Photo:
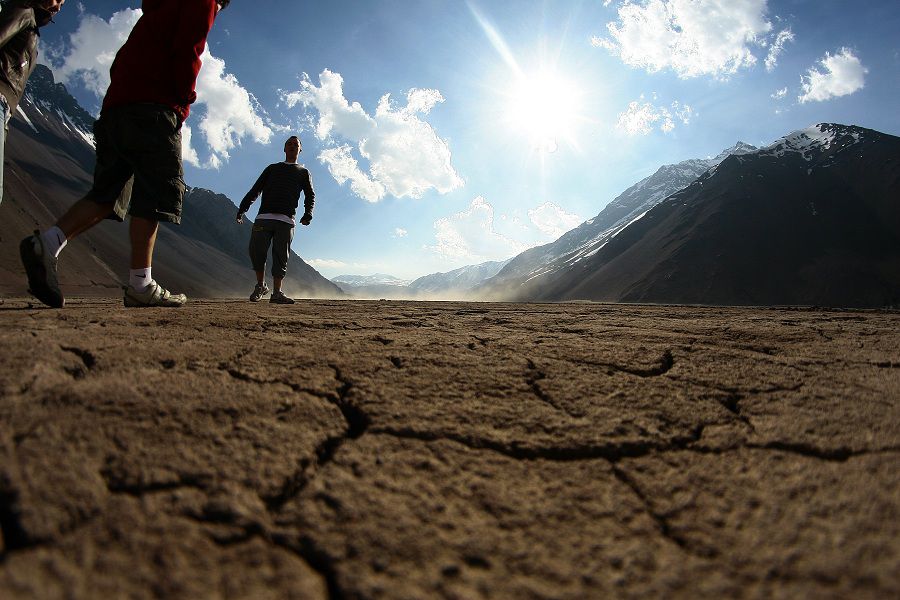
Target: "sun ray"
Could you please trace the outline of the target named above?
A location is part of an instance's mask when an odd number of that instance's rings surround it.
[[[579,145],[576,140],[581,125],[585,120],[581,113],[584,94],[574,79],[566,76],[557,66],[561,49],[551,61],[546,58],[545,39],[541,41],[537,59],[522,61],[518,60],[509,45],[501,34],[470,0],[466,3],[473,17],[509,71],[508,76],[499,78],[496,90],[501,104],[499,121],[510,131],[527,140],[529,150],[543,155],[556,153],[563,144],[578,151]],[[535,65],[526,70],[521,64]]]
[[[522,71],[511,50],[497,30],[493,26],[478,10],[471,2],[467,2],[467,6],[475,19],[496,51],[504,61],[516,74],[520,74]]]

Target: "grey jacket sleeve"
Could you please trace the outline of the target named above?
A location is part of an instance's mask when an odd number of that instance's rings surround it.
[[[35,26],[33,18],[33,10],[15,6],[8,6],[0,12],[0,47],[4,46],[15,36],[24,29]]]

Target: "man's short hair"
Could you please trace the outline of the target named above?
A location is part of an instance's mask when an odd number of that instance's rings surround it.
[[[295,139],[299,142],[301,141],[297,135],[293,135],[286,139],[285,143],[293,139]]]

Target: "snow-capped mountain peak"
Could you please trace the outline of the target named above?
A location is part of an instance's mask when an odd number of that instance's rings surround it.
[[[22,102],[18,106],[16,112],[36,134],[43,130],[61,127],[67,131],[57,132],[66,137],[66,133],[73,135],[93,148],[95,144],[93,134],[94,117],[78,104],[77,100],[71,96],[63,84],[55,82],[52,71],[47,66],[38,64],[29,79]]]
[[[808,160],[812,159],[813,155],[818,152],[844,148],[855,144],[863,138],[863,130],[857,127],[828,123],[821,123],[804,129],[793,132],[777,140],[772,144],[762,149],[759,154],[780,157],[788,153],[798,153]]]
[[[709,165],[711,166],[720,163],[726,158],[731,155],[742,155],[758,151],[759,148],[739,140],[734,146],[724,150],[714,158],[709,161],[714,164]]]

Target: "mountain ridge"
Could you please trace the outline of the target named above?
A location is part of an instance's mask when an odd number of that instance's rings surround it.
[[[660,167],[652,174],[629,187],[610,202],[594,217],[585,221],[553,242],[529,249],[512,258],[496,275],[475,288],[475,292],[491,299],[502,300],[521,296],[519,288],[529,281],[545,277],[591,255],[599,249],[604,243],[636,218],[672,194],[688,185],[698,177],[732,154],[742,154],[757,150],[755,146],[739,141],[713,158],[699,159],[689,159]]]
[[[771,305],[789,304],[880,308],[900,305],[900,137],[849,125],[823,123],[789,134],[753,153],[729,156],[684,189],[671,195],[614,237],[594,255],[547,280],[520,288],[518,300],[587,300],[700,304]]]

